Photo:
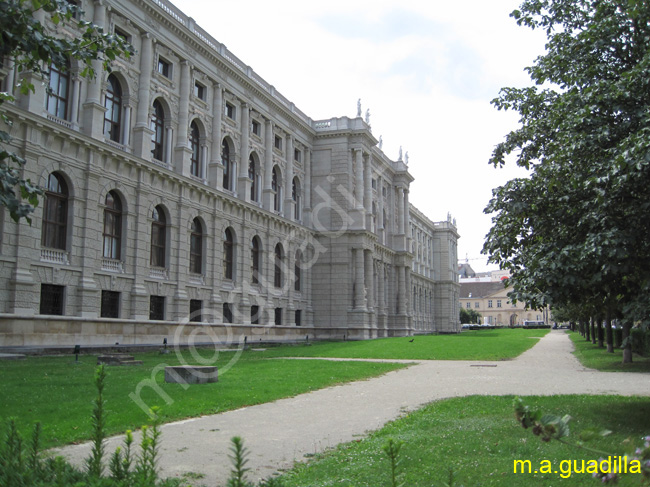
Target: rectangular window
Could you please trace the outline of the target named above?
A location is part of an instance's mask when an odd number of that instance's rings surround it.
[[[108,318],[119,318],[120,298],[120,293],[114,291],[102,290],[101,299],[101,312],[100,310],[101,317]]]
[[[165,320],[165,296],[156,296],[152,295],[150,298],[150,320]]]
[[[65,287],[63,286],[47,284],[42,284],[41,287],[40,314],[47,315],[57,315],[62,316],[64,313],[64,295]]]
[[[158,65],[157,69],[159,73],[167,78],[171,78],[171,63],[160,57],[159,57],[158,61]]]
[[[190,318],[189,318],[191,322],[202,322],[202,300],[196,300],[192,299],[190,302]]]
[[[260,322],[260,313],[259,306],[251,306],[251,324],[259,324]]]
[[[295,313],[295,322],[296,326],[301,326],[301,310],[296,310]]]
[[[251,124],[251,132],[256,135],[259,136],[261,136],[261,125],[258,121],[254,120],[253,120]]]
[[[377,181],[374,177],[371,181],[371,183],[372,189],[376,189],[377,187]]]
[[[225,115],[229,118],[233,120],[237,119],[236,118],[236,107],[230,103],[226,102],[225,107]]]
[[[302,154],[301,150],[297,149],[295,149],[294,152],[294,160],[298,162],[302,162]]]
[[[274,315],[275,320],[274,321],[276,326],[281,326],[282,324],[282,308],[275,308]]]
[[[502,302],[501,300],[497,300],[497,308],[501,308],[502,306]]]
[[[67,120],[68,114],[68,105],[70,94],[70,78],[67,68],[59,68],[53,65],[51,65],[49,75],[49,90],[47,94],[46,107],[48,113],[60,119]]]
[[[223,323],[232,323],[233,321],[233,317],[232,313],[231,304],[229,303],[224,303],[223,306]]]
[[[488,300],[488,308],[493,308],[493,300]]]
[[[471,303],[469,302],[466,303],[466,308],[469,309],[471,308]]]
[[[279,150],[282,150],[282,139],[280,136],[276,135],[274,141],[274,147]]]
[[[480,303],[479,302],[475,302],[475,307],[477,310],[480,306]]]
[[[204,101],[206,100],[206,88],[201,83],[197,82],[195,82],[194,87],[194,96]]]
[[[118,27],[115,27],[114,32],[115,35],[122,38],[125,41],[130,43],[131,41],[131,35],[126,32]]]

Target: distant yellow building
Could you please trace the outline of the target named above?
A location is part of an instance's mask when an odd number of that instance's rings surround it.
[[[481,324],[501,326],[512,326],[523,325],[524,321],[543,321],[548,323],[549,314],[547,310],[542,311],[525,309],[524,303],[513,304],[507,296],[511,289],[510,287],[504,287],[504,283],[500,280],[495,280],[491,278],[477,278],[461,279],[460,306],[466,309],[472,309],[480,314],[482,318]],[[499,275],[496,279],[504,277]]]

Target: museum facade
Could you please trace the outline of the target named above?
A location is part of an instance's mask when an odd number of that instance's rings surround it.
[[[164,0],[82,0],[85,18],[126,39],[135,47],[136,55],[112,62],[110,74],[96,64],[97,77],[86,80],[73,60],[66,70],[50,69],[49,91],[32,75],[15,71],[10,59],[2,60],[2,90],[14,93],[17,101],[2,105],[10,120],[11,148],[26,160],[25,176],[45,189],[30,223],[16,223],[0,209],[0,346],[147,344],[168,341],[270,341],[305,339],[355,339],[459,331],[459,286],[457,272],[457,228],[451,218],[435,224],[408,202],[411,177],[405,160],[390,160],[361,114],[314,121],[171,3]],[[21,76],[35,85],[36,91],[23,96],[14,89]],[[59,35],[77,36],[75,23],[58,24]],[[48,15],[40,11],[41,21],[55,31]]]

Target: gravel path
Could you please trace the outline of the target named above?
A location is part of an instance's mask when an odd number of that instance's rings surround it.
[[[249,478],[256,481],[305,458],[306,454],[316,453],[362,436],[409,411],[435,400],[470,395],[510,395],[605,394],[650,396],[650,374],[636,373],[606,373],[584,368],[571,353],[573,346],[565,331],[553,330],[532,348],[514,360],[498,362],[450,361],[421,361],[406,369],[395,371],[373,379],[336,386],[269,403],[214,415],[167,424],[162,427],[161,476],[179,476],[188,472],[206,475],[196,485],[224,486],[230,470],[229,453],[230,437],[241,436],[249,450]],[[56,451],[78,464],[89,455],[90,448],[88,443],[66,447]],[[120,436],[107,440],[107,451],[112,452],[124,439]]]

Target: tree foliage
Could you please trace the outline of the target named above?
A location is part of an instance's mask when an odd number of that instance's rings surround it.
[[[110,62],[119,56],[129,57],[134,49],[119,35],[105,33],[101,27],[80,19],[83,14],[76,5],[65,0],[0,0],[0,36],[0,61],[10,60],[17,74],[17,87],[24,96],[35,89],[33,84],[20,77],[21,73],[31,72],[38,78],[47,79],[51,65],[57,67],[60,71],[64,71],[70,59],[76,59],[81,66],[80,74],[85,77],[95,77],[94,61],[100,61],[104,69],[110,70]],[[37,203],[41,190],[28,180],[22,178],[22,167],[26,161],[7,148],[11,138],[5,130],[0,130],[0,205],[5,206],[15,222],[24,217],[28,220]],[[39,20],[41,13],[49,18],[55,27],[64,22],[74,25],[78,34],[73,38],[57,35]],[[0,115],[7,126],[11,123],[2,110],[2,103],[15,100],[11,93],[0,93]]]
[[[531,307],[580,304],[603,316],[644,317],[649,305],[646,291],[650,286],[650,220],[648,216],[650,208],[650,4],[641,0],[526,0],[511,15],[520,25],[545,30],[547,37],[546,51],[527,70],[535,86],[520,88],[503,88],[493,103],[499,110],[516,110],[520,115],[520,127],[509,133],[493,152],[490,162],[496,166],[504,165],[507,157],[513,157],[518,165],[530,169],[530,178],[515,179],[496,189],[484,212],[493,214],[493,226],[487,236],[483,251],[490,261],[511,272],[512,299],[525,301]]]
[[[468,309],[461,307],[460,310],[460,320],[461,324],[475,324],[480,323],[481,316],[480,313],[473,309]]]

